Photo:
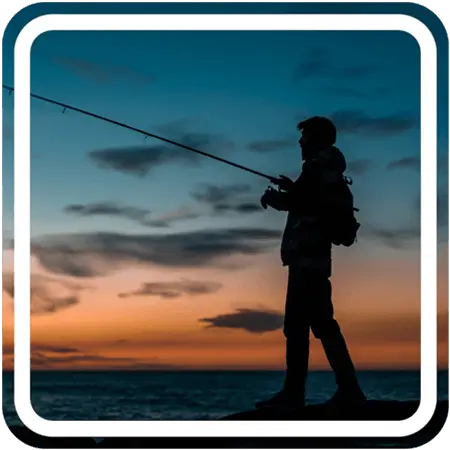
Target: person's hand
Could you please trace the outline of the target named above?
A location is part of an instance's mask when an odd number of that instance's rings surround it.
[[[269,199],[272,191],[273,191],[273,188],[269,187],[264,193],[261,198],[261,204],[264,209],[267,209],[269,203]]]
[[[294,183],[295,182],[288,177],[283,175],[280,175],[279,178],[274,181],[274,185],[275,184],[281,189],[285,191],[288,191],[293,187]]]

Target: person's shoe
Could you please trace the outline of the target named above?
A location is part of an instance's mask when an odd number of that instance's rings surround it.
[[[271,408],[284,411],[292,411],[297,410],[305,406],[305,399],[303,395],[295,394],[289,392],[285,390],[282,390],[269,399],[258,402],[255,406],[259,409],[266,408]]]
[[[362,390],[358,389],[351,391],[346,392],[341,389],[338,389],[332,398],[325,402],[325,406],[336,407],[340,407],[344,408],[353,407],[363,406],[367,401],[367,400]]]

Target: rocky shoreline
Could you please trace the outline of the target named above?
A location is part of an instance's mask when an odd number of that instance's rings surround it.
[[[410,448],[422,445],[434,438],[443,426],[447,418],[448,410],[448,401],[440,401],[431,420],[423,429],[411,436],[396,438],[384,438],[380,437],[364,438],[264,438],[254,437],[246,438],[224,437],[202,438],[176,438],[172,437],[164,438],[153,437],[145,438],[97,438],[52,438],[39,435],[23,426],[11,426],[10,430],[19,440],[35,448],[141,448],[375,448],[389,447],[394,448]],[[266,410],[256,410],[241,412],[224,417],[222,420],[297,420],[301,421],[316,420],[404,420],[412,416],[418,408],[420,402],[369,401],[365,406],[356,410],[351,408],[333,409],[320,404],[308,406],[301,410],[287,414]]]

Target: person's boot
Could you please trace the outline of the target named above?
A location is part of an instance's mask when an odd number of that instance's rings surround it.
[[[346,409],[364,406],[367,400],[362,390],[358,387],[348,391],[346,391],[343,389],[339,388],[333,396],[329,400],[325,402],[325,405],[330,407],[342,409]]]
[[[304,395],[298,392],[291,392],[284,388],[269,399],[258,402],[255,406],[259,409],[270,408],[285,412],[288,411],[294,411],[303,408],[305,405],[305,399]]]
[[[336,382],[338,389],[334,396],[326,403],[331,406],[344,405],[354,406],[363,404],[366,400],[365,396],[359,385],[356,375],[355,369],[344,338],[336,321],[333,321],[333,326],[321,339],[326,355],[331,367],[334,371]]]
[[[307,335],[305,332],[305,339],[287,339],[286,344],[286,361],[287,367],[285,380],[283,389],[272,397],[266,400],[256,403],[256,408],[274,408],[285,411],[294,410],[301,408],[305,406],[305,389],[309,358],[309,331]]]

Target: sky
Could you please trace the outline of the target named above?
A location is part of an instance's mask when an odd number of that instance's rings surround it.
[[[361,228],[359,240],[352,248],[334,248],[332,284],[335,311],[358,369],[398,369],[420,367],[420,51],[413,37],[401,32],[45,32],[33,45],[31,56],[31,88],[34,93],[71,104],[228,159],[270,175],[298,176],[301,166],[296,122],[316,114],[332,118],[339,132],[337,145],[346,157]],[[283,369],[284,361],[283,313],[287,273],[280,263],[279,247],[286,214],[262,209],[259,200],[268,184],[264,179],[118,127],[34,100],[31,105],[32,369]],[[3,134],[4,156],[4,237],[13,237],[12,114],[13,96],[5,95]],[[12,249],[4,249],[4,368],[12,368],[13,322]],[[446,365],[445,276],[439,276],[439,363]],[[439,185],[439,259],[446,259],[446,186]],[[326,360],[318,342],[312,337],[311,368],[327,368]],[[439,161],[447,155],[443,136],[439,136]],[[4,84],[14,82],[5,75]]]

